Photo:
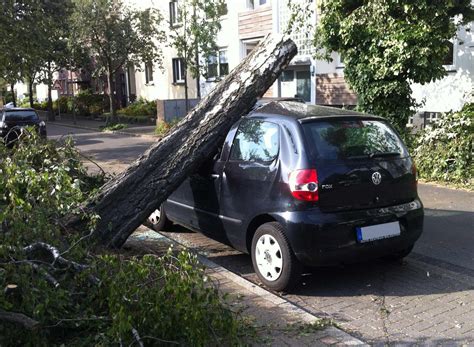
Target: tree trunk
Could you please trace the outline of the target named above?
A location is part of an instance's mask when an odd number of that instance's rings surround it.
[[[189,110],[189,97],[188,88],[187,63],[187,58],[185,53],[185,57],[183,60],[184,74],[184,78],[185,96],[185,106],[186,114]]]
[[[33,108],[34,106],[33,88],[34,79],[32,78],[31,77],[28,81],[29,99],[30,107]]]
[[[110,247],[120,247],[134,230],[191,174],[197,170],[204,161],[213,156],[224,141],[228,131],[237,120],[251,110],[258,98],[264,94],[295,55],[298,50],[292,40],[277,36],[269,36],[221,82],[169,134],[153,145],[134,163],[126,170],[103,186],[98,194],[84,209],[100,215],[95,232],[101,243]],[[69,227],[81,227],[79,219],[68,221]]]
[[[201,99],[200,80],[200,68],[199,55],[199,51],[197,46],[196,44],[195,51],[195,62],[197,71],[196,80],[196,97],[199,101]]]
[[[109,66],[107,74],[107,79],[109,95],[110,109],[110,117],[107,117],[106,121],[106,125],[110,125],[110,122],[115,122],[116,114],[116,108],[114,91],[113,76],[112,68],[113,67]]]
[[[52,88],[51,83],[48,83],[48,98],[47,102],[48,112],[48,121],[55,121],[55,115],[53,111],[52,94]]]
[[[55,115],[53,111],[52,92],[53,77],[53,73],[51,69],[51,62],[48,62],[48,70],[47,72],[48,76],[47,80],[48,88],[48,98],[47,102],[48,112],[48,121],[55,121]]]
[[[10,84],[12,96],[12,101],[15,108],[17,105],[16,101],[16,97],[14,87],[15,84],[13,83]]]
[[[195,45],[194,49],[195,59],[195,64],[197,73],[196,76],[196,97],[199,101],[201,99],[200,80],[200,69],[199,54],[199,50],[198,41],[195,36]],[[195,19],[196,17],[196,5],[193,5],[193,15]]]

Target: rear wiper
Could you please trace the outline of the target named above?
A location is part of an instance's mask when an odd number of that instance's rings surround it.
[[[369,158],[384,157],[396,156],[400,156],[400,153],[398,152],[375,152],[377,153],[373,153],[369,154]]]

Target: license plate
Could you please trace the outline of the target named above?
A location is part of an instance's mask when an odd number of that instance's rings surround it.
[[[366,242],[388,238],[394,237],[400,235],[400,226],[398,221],[394,222],[376,225],[364,227],[357,227],[356,229],[358,242]]]

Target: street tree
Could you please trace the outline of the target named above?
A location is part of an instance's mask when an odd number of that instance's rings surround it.
[[[345,66],[344,73],[345,78],[358,96],[358,107],[364,111],[384,116],[395,124],[399,130],[403,130],[416,105],[410,86],[413,82],[424,84],[447,75],[443,64],[450,51],[450,41],[455,40],[457,27],[474,19],[474,12],[470,0],[447,1],[409,0],[321,0],[319,21],[314,40],[315,47],[327,59],[332,51],[337,51],[342,55]]]
[[[29,86],[30,105],[33,105],[33,84],[37,81],[47,83],[48,89],[49,119],[55,119],[52,110],[52,99],[51,95],[54,73],[65,66],[68,54],[67,45],[69,16],[71,12],[72,4],[70,0],[43,0],[21,1],[5,0],[4,4],[2,21],[0,21],[0,38],[2,45],[2,49],[0,53],[0,66],[1,76],[11,85],[12,91],[15,83],[22,80],[26,80]]]
[[[9,85],[15,107],[16,105],[16,97],[14,89],[15,84],[21,79],[21,58],[20,54],[23,31],[22,24],[25,18],[28,14],[28,11],[25,11],[26,5],[13,1],[5,0],[2,7],[2,18],[0,22],[0,78]]]
[[[178,57],[182,59],[184,67],[184,82],[186,106],[186,110],[189,110],[188,73],[196,80],[196,95],[199,100],[201,98],[200,85],[200,75],[206,75],[206,66],[205,61],[210,57],[216,57],[218,48],[216,42],[218,33],[221,28],[220,20],[222,15],[227,14],[227,7],[224,0],[182,0],[171,2],[170,30],[171,44],[177,51]]]
[[[94,75],[97,77],[107,75],[108,93],[110,104],[110,116],[115,119],[117,109],[115,99],[115,79],[117,72],[128,66],[140,67],[144,63],[158,63],[161,67],[162,61],[161,45],[165,39],[164,31],[159,27],[163,18],[157,9],[151,8],[140,10],[129,7],[119,0],[74,0],[75,8],[72,18],[72,36],[71,47],[78,47],[87,49],[94,62]],[[109,116],[106,122],[110,122]]]
[[[71,53],[68,48],[68,43],[71,31],[70,20],[72,14],[73,6],[72,0],[38,0],[34,18],[35,22],[28,26],[30,31],[35,30],[39,31],[38,38],[39,43],[37,46],[41,53],[33,51],[31,56],[29,56],[30,80],[30,84],[33,78],[37,67],[34,63],[36,58],[41,67],[39,74],[38,80],[46,84],[48,89],[48,120],[54,120],[55,116],[52,107],[52,92],[54,81],[55,73],[65,68],[67,68],[70,62]],[[37,23],[36,29],[34,23]]]

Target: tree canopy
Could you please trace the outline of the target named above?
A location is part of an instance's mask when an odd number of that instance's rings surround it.
[[[125,67],[130,66],[140,67],[144,63],[157,63],[161,65],[162,60],[161,45],[166,38],[160,26],[163,18],[157,9],[150,8],[143,10],[134,9],[125,5],[121,0],[74,0],[75,8],[72,18],[72,34],[71,47],[87,49],[94,62],[94,71],[96,76],[106,74],[108,79],[110,106],[111,115],[115,116],[116,110],[114,99],[114,80],[116,73]]]
[[[446,73],[443,63],[449,51],[448,42],[455,39],[456,31],[458,26],[473,20],[474,12],[470,0],[445,1],[413,0],[321,0],[319,21],[315,36],[314,43],[319,52],[327,58],[332,51],[337,51],[342,55],[345,66],[344,73],[346,79],[358,96],[358,105],[361,110],[383,116],[391,120],[399,129],[403,129],[416,104],[411,95],[410,83],[426,83],[443,77]]]
[[[183,59],[185,67],[185,72],[189,71],[192,77],[197,79],[197,97],[200,98],[200,91],[199,80],[200,76],[206,74],[206,64],[201,59],[207,60],[211,56],[215,55],[218,48],[216,42],[218,33],[221,28],[220,18],[228,11],[224,0],[184,0],[176,2],[176,6],[172,12],[170,27],[171,31],[170,37],[171,45],[176,48],[178,56]],[[185,73],[185,78],[186,104],[188,97],[187,90],[188,88],[187,73]]]

